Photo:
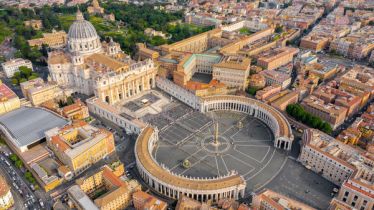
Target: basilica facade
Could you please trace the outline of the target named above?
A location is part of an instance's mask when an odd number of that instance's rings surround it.
[[[82,13],[78,10],[75,20],[69,29],[66,49],[50,52],[48,58],[48,64],[50,75],[50,79],[56,82],[59,86],[70,89],[74,92],[89,95],[94,95],[104,102],[113,104],[123,99],[132,97],[140,94],[155,87],[155,79],[157,71],[156,65],[151,60],[147,60],[139,62],[134,61],[122,51],[119,44],[110,39],[110,42],[101,41],[94,27],[90,22],[85,20]]]

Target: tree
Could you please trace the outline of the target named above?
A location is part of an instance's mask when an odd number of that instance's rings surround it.
[[[19,80],[19,84],[27,81],[27,79],[26,78],[22,78]]]
[[[18,85],[18,79],[14,78],[12,78],[12,84],[14,85]]]
[[[17,160],[16,162],[15,160],[15,166],[20,169],[23,168],[23,164],[21,160]]]
[[[26,173],[24,175],[27,180],[32,184],[35,184],[36,180],[35,179],[30,171],[26,171]]]
[[[332,129],[331,125],[329,123],[325,122],[323,122],[323,123],[320,130],[321,130],[326,133],[329,134],[331,134],[333,130]]]
[[[9,157],[11,161],[15,162],[20,159],[18,157],[16,154],[11,154]]]
[[[332,129],[329,123],[323,121],[318,117],[305,111],[303,107],[299,104],[291,104],[286,107],[286,111],[287,113],[298,121],[300,121],[305,124],[313,128],[319,129],[320,130],[328,134],[332,134]]]
[[[21,77],[25,78],[29,78],[27,77],[31,76],[32,72],[32,69],[25,66],[23,66],[19,67],[20,72],[21,76]]]
[[[249,87],[247,90],[247,93],[254,96],[255,94],[256,96],[257,89],[253,87]]]
[[[281,25],[277,25],[275,29],[275,33],[282,33],[283,31],[283,26]]]

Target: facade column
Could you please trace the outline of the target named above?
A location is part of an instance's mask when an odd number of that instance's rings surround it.
[[[155,75],[154,73],[152,80],[152,87],[153,89],[156,85],[155,84]]]
[[[132,83],[133,96],[134,95],[136,95],[136,92],[135,81],[130,82]]]

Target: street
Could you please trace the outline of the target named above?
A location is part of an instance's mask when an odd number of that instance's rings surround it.
[[[7,183],[12,187],[14,194],[15,204],[18,210],[19,208],[23,209],[49,209],[52,207],[48,206],[44,206],[44,202],[39,202],[39,200],[35,193],[34,193],[30,187],[30,185],[25,179],[22,175],[23,171],[22,173],[18,168],[14,167],[11,161],[4,153],[0,153],[0,165],[2,169],[7,169],[2,172],[7,174],[8,178],[12,177],[11,178],[11,180]],[[43,203],[43,206],[40,205]],[[19,199],[22,198],[24,199]]]

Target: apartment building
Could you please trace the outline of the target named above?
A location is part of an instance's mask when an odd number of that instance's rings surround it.
[[[355,65],[355,66],[343,75],[340,79],[340,87],[343,88],[348,88],[350,87],[370,94],[371,99],[374,95],[374,69],[366,66],[359,65]]]
[[[268,86],[277,85],[281,86],[282,89],[285,89],[289,87],[291,83],[291,76],[287,74],[283,73],[279,71],[269,70],[263,70],[265,71],[261,71],[259,74],[264,76],[266,81],[266,85]]]
[[[268,189],[266,189],[254,195],[253,198],[252,204],[254,209],[269,210],[274,210],[293,209],[311,210],[315,210],[315,209],[305,204],[290,198],[286,196]]]
[[[268,86],[263,89],[256,92],[256,97],[255,95],[256,99],[257,99],[262,101],[266,99],[272,95],[279,93],[282,89],[283,88],[279,85],[271,85],[273,86]]]
[[[257,89],[261,89],[265,87],[266,85],[266,80],[264,76],[260,74],[252,74],[249,79],[249,87],[252,87]]]
[[[286,110],[286,108],[289,104],[293,104],[298,102],[299,94],[298,92],[294,91],[292,91],[286,90],[286,92],[276,99],[270,103],[271,106],[279,110],[284,111]]]
[[[293,61],[293,57],[299,52],[298,48],[286,47],[281,47],[283,48],[278,48],[267,51],[258,55],[257,64],[265,69],[269,70],[273,70]]]
[[[313,50],[315,52],[319,52],[323,50],[327,47],[329,43],[329,39],[326,37],[324,37],[316,35],[311,35],[313,36],[306,36],[302,38],[300,44],[300,48]]]
[[[164,202],[145,192],[141,191],[138,191],[133,194],[133,204],[136,210],[146,210],[150,209],[155,210],[166,210],[167,208],[167,203]]]
[[[330,51],[332,51],[341,55],[346,56],[353,59],[357,59],[360,60],[369,57],[371,52],[374,50],[374,26],[365,26],[357,31],[352,33],[345,37],[332,41],[330,47]]]
[[[320,62],[316,63],[312,63],[304,66],[305,69],[304,70],[309,72],[309,75],[316,77],[317,77],[322,81],[334,77],[335,75],[338,71],[338,65],[333,63],[325,62]]]
[[[355,179],[355,178],[347,180],[342,184],[338,195],[337,198],[338,199],[348,205],[353,209],[366,210],[372,210],[374,207],[374,198],[373,175],[373,171],[371,167],[371,180],[362,179],[360,180]],[[373,160],[374,159],[371,159],[371,164]]]
[[[302,146],[300,155],[298,159],[304,166],[320,174],[325,178],[330,181],[338,185],[340,185],[352,175],[355,171],[355,167],[348,163],[346,160],[355,155],[356,151],[352,150],[350,146],[344,144],[338,141],[334,138],[322,132],[315,129],[308,129],[304,131],[302,139]]]
[[[321,99],[313,95],[311,95],[304,99],[301,104],[307,112],[308,112],[316,116],[329,123],[333,129],[335,129],[343,123],[347,115],[347,108],[333,104],[329,103],[327,104]]]
[[[315,96],[319,99],[323,100],[325,104],[333,104],[341,107],[345,107],[347,110],[347,116],[351,116],[356,113],[358,112],[362,99],[362,98],[353,94],[337,89],[337,86],[335,86],[335,81],[333,81],[328,84],[320,87],[311,94]],[[333,82],[334,86],[329,84],[332,84]]]
[[[374,200],[374,171],[373,169],[374,157],[372,153],[364,151],[358,148],[354,148],[341,142],[330,136],[320,131],[313,129],[308,129],[304,131],[301,152],[298,160],[306,167],[320,174],[328,180],[340,186],[340,190],[336,198],[338,201],[333,202],[331,206],[342,205],[341,202],[348,204],[349,208],[355,209],[370,210],[373,208]]]
[[[13,196],[11,191],[11,187],[9,187],[9,186],[5,178],[6,177],[0,176],[0,209],[9,209],[14,205],[14,201]]]

